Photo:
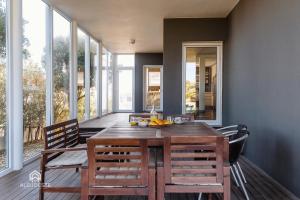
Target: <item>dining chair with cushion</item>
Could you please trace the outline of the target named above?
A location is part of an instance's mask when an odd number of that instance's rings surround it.
[[[88,148],[88,161],[87,166],[83,167],[82,171],[81,184],[82,189],[81,192],[81,200],[87,200],[91,196],[96,196],[135,195],[148,196],[149,200],[155,200],[155,183],[156,179],[155,160],[154,162],[155,156],[151,156],[147,146],[147,141],[142,139],[108,139],[92,138],[87,140]]]
[[[173,137],[167,137],[164,141],[164,147],[163,160],[157,160],[157,200],[163,200],[165,193],[222,193],[225,200],[230,200],[230,170],[227,155],[228,157],[228,141],[226,138],[217,136],[203,136],[199,137],[195,136],[177,136]]]

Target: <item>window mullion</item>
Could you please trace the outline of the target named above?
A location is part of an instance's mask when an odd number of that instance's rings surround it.
[[[53,92],[53,83],[52,79],[53,75],[53,58],[53,10],[51,6],[47,11],[48,11],[46,17],[46,35],[46,63],[46,125],[51,125],[53,122],[53,104],[52,100]]]
[[[70,38],[71,43],[70,48],[71,48],[70,61],[70,112],[71,118],[77,118],[77,76],[78,72],[77,59],[77,25],[76,21],[72,21],[71,26],[71,40]]]
[[[90,118],[90,36],[87,35],[85,41],[85,98],[85,120],[91,119]]]
[[[8,58],[7,66],[8,72],[8,112],[8,123],[9,145],[9,167],[15,170],[20,170],[23,166],[23,104],[22,69],[23,71],[22,62],[22,20],[22,1],[18,0],[10,0],[8,4],[8,44],[7,52]]]

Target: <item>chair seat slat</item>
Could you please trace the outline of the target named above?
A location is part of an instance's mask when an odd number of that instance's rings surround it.
[[[215,176],[213,177],[206,176],[200,177],[190,176],[192,177],[183,176],[181,177],[172,177],[171,179],[172,183],[177,184],[187,184],[185,185],[192,184],[197,184],[201,185],[199,184],[210,183],[217,183],[216,177]]]
[[[216,153],[208,153],[204,152],[201,152],[197,153],[171,153],[171,158],[214,158],[216,157]]]
[[[124,186],[122,185],[131,186],[141,186],[143,185],[141,180],[139,179],[96,179],[95,182],[96,185],[109,186]]]
[[[175,165],[175,166],[177,165],[182,166],[180,165],[185,166],[212,166],[217,164],[217,162],[215,161],[171,161],[171,165]]]
[[[99,167],[141,167],[141,163],[135,162],[137,163],[129,162],[98,162],[94,164],[96,165],[94,166]]]
[[[141,174],[141,171],[139,170],[123,170],[125,171],[119,170],[121,171],[113,170],[97,170],[96,173],[96,175],[137,175],[137,176]]]
[[[120,160],[135,159],[141,160],[142,158],[142,156],[140,155],[97,155],[96,154],[95,159],[104,160]]]
[[[95,152],[141,152],[142,150],[142,148],[138,147],[102,147],[104,148],[99,148],[95,149]]]
[[[174,150],[213,150],[217,147],[214,145],[174,145],[172,146],[171,147],[172,152]]]
[[[195,169],[196,168],[190,169],[176,169],[172,168],[171,171],[171,173],[176,174],[203,174],[216,173],[216,169],[215,168],[211,168],[203,169],[205,168]]]

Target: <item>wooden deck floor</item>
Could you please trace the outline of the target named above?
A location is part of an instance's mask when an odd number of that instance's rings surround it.
[[[246,186],[249,193],[250,199],[261,200],[292,200],[297,198],[280,186],[269,177],[244,158],[242,158],[240,162],[248,181]],[[39,160],[36,160],[26,166],[20,171],[14,172],[1,178],[0,179],[0,200],[33,200],[38,199],[38,188],[26,187],[29,182],[29,174],[33,171],[39,169]],[[47,174],[47,183],[56,184],[68,183],[68,185],[78,185],[80,180],[79,173],[74,172],[76,170],[53,170]],[[55,193],[49,194],[49,193],[45,195],[45,199],[50,200],[79,200],[79,194],[73,194]],[[197,200],[197,194],[173,194],[171,195],[167,195],[166,200]],[[245,199],[243,195],[237,187],[233,185],[232,188],[232,200],[240,200]],[[147,199],[142,197],[109,197],[108,200],[142,200]],[[217,200],[217,197],[213,198]]]

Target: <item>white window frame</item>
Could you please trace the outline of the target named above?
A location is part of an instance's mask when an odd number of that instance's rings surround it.
[[[204,122],[210,125],[219,126],[223,125],[222,124],[222,79],[223,73],[222,75],[223,61],[223,42],[221,41],[216,41],[212,42],[184,42],[182,45],[182,114],[185,114],[186,108],[185,103],[186,99],[185,96],[186,88],[185,90],[186,74],[186,49],[190,47],[216,47],[217,49],[217,90],[216,109],[216,119],[214,120],[196,120],[194,121],[200,122]]]
[[[145,111],[149,111],[152,109],[146,109],[146,82],[145,84],[146,78],[146,68],[159,68],[160,70],[160,109],[156,110],[162,112],[163,110],[163,65],[144,65],[143,68],[143,110]]]
[[[135,66],[125,66],[119,67],[117,64],[117,56],[120,55],[135,55],[131,53],[124,53],[122,54],[115,54],[114,57],[114,63],[113,61],[115,68],[114,72],[115,80],[115,88],[114,90],[116,98],[115,99],[114,104],[114,109],[116,112],[120,112],[127,113],[134,112],[135,108],[134,106],[135,104]],[[121,70],[131,70],[132,74],[132,109],[130,110],[125,110],[119,109],[119,71],[123,71]]]

